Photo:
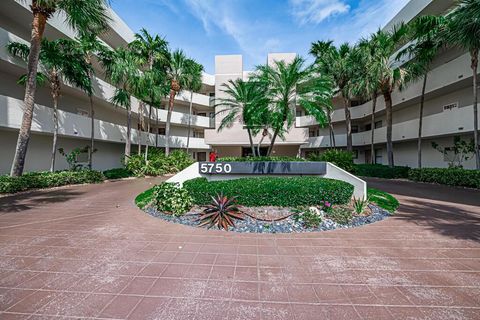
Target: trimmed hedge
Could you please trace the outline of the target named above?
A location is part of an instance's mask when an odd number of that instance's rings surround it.
[[[73,171],[45,172],[35,172],[23,174],[24,175],[18,177],[0,176],[0,193],[13,193],[33,189],[48,188],[74,184],[95,183],[102,182],[106,177],[100,172],[92,170],[81,170],[79,171]]]
[[[424,182],[442,184],[452,186],[458,186],[474,188],[480,188],[480,170],[468,170],[460,168],[424,168],[420,169],[410,169],[408,177],[411,180],[420,182]]]
[[[308,156],[308,160],[313,161],[323,161],[332,163],[337,166],[346,171],[353,172],[354,168],[353,153],[348,151],[335,149],[329,149],[319,154],[313,153]]]
[[[208,205],[211,201],[211,196],[221,193],[229,197],[236,197],[238,204],[248,206],[270,206],[293,207],[302,206],[319,205],[325,201],[335,204],[344,204],[349,202],[352,196],[354,187],[350,184],[342,181],[316,177],[260,177],[258,178],[244,178],[232,180],[212,181],[208,182],[206,178],[198,178],[184,182],[183,187],[187,189],[195,204],[200,205]]]
[[[389,179],[408,178],[410,167],[396,166],[392,168],[386,165],[376,164],[355,164],[353,174],[366,177],[373,177]]]
[[[103,172],[104,176],[108,179],[117,179],[126,178],[130,177],[135,176],[133,172],[125,168],[113,168],[115,169],[110,169]]]
[[[218,158],[217,161],[220,162],[241,162],[254,161],[252,162],[261,161],[270,161],[274,162],[291,161],[297,162],[300,161],[306,161],[306,160],[302,158],[283,156],[277,156],[265,157],[267,156],[255,157],[250,156],[248,157],[226,157]]]

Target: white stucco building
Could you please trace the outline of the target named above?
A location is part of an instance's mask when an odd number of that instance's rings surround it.
[[[456,49],[449,49],[439,54],[429,75],[424,114],[424,127],[423,160],[424,166],[437,167],[446,167],[449,159],[431,147],[432,140],[446,147],[451,147],[455,134],[470,139],[473,135],[473,94],[469,54]],[[0,80],[0,174],[9,173],[19,128],[21,123],[24,88],[16,83],[17,79],[27,71],[24,62],[9,55],[5,47],[11,41],[28,42],[30,38],[30,28],[32,16],[28,3],[18,0],[2,0],[0,4]],[[214,120],[213,98],[222,96],[221,85],[230,79],[245,78],[249,75],[243,68],[242,56],[238,55],[215,56],[215,75],[204,74],[202,90],[193,95],[193,116],[190,146],[195,158],[203,161],[211,148],[216,149],[220,156],[241,156],[249,152],[248,137],[241,123],[237,123],[219,133],[216,129],[221,119],[218,115]],[[120,167],[126,136],[126,110],[114,106],[110,101],[115,88],[105,79],[103,72],[96,63],[95,94],[95,143],[98,150],[94,156],[94,168],[99,170]],[[416,167],[416,140],[418,128],[418,111],[421,89],[421,82],[411,85],[402,92],[394,92],[393,136],[395,164]],[[64,85],[59,103],[60,134],[58,146],[67,150],[88,145],[90,134],[89,104],[88,97],[78,89]],[[371,127],[375,127],[376,163],[386,163],[385,130],[385,111],[383,97],[378,98],[375,124],[370,124],[371,101],[357,103],[352,108],[353,142],[357,163],[369,162]],[[45,170],[49,168],[53,127],[52,104],[49,88],[45,86],[37,89],[32,135],[26,159],[26,171]],[[314,119],[298,107],[296,123],[283,140],[279,139],[274,150],[275,155],[302,155],[330,147],[328,129],[320,128]],[[139,139],[153,146],[163,147],[165,140],[164,131],[166,118],[165,101],[162,109],[153,112],[151,133],[139,136],[139,102],[134,99],[132,107],[133,115],[132,152],[136,152]],[[419,15],[428,14],[442,14],[453,4],[454,0],[412,0],[384,27],[389,28],[401,21],[407,22]],[[174,148],[185,148],[187,137],[188,109],[189,92],[185,92],[176,98],[172,120],[172,135],[170,145]],[[111,10],[112,21],[110,28],[101,38],[111,48],[125,45],[133,40],[133,31]],[[74,38],[74,32],[66,26],[61,16],[55,15],[48,23],[44,36],[50,39],[63,37]],[[346,147],[345,118],[342,104],[335,102],[338,106],[333,115],[337,147]],[[267,62],[277,59],[291,60],[295,53],[268,54]],[[57,155],[57,169],[67,169],[67,163],[61,155]],[[473,159],[463,165],[467,168],[473,168],[474,164]],[[270,141],[267,136],[262,145],[267,147]],[[260,135],[253,140],[260,140]]]

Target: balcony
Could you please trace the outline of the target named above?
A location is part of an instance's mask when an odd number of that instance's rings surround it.
[[[59,110],[59,135],[67,137],[75,137],[87,140],[90,136],[90,118],[76,114]],[[0,96],[0,127],[15,129],[19,129],[21,124],[23,112],[23,101],[10,97],[4,96]],[[95,119],[94,124],[95,140],[119,143],[125,143],[126,139],[126,127],[101,120]],[[53,109],[48,107],[36,104],[34,110],[34,118],[32,124],[32,132],[52,134],[54,129],[53,120]],[[133,144],[138,144],[140,137],[142,143],[148,142],[150,146],[155,146],[156,134],[141,133],[133,128],[131,140]],[[173,148],[186,148],[187,137],[179,136],[171,136],[169,145]],[[210,147],[206,145],[204,139],[190,137],[190,148],[195,149],[209,149]],[[158,135],[159,147],[165,146],[165,136]]]
[[[468,81],[469,85],[471,82],[472,72],[470,68],[470,58],[468,52],[432,70],[429,74],[426,90],[426,94],[432,93],[446,87],[457,83],[460,81]],[[422,88],[422,80],[409,86],[404,90],[400,92],[396,90],[392,95],[393,109],[395,110],[398,105],[406,103],[420,97]],[[352,119],[361,119],[371,115],[372,111],[372,100],[362,105],[351,108],[351,115]],[[318,124],[316,120],[311,116],[304,116],[296,118],[296,127],[303,127],[312,126]],[[332,122],[340,122],[345,121],[345,114],[342,108],[335,110],[332,114]],[[376,112],[380,112],[385,110],[385,105],[383,96],[379,96],[377,100]]]
[[[431,115],[424,117],[423,124],[423,138],[430,138],[438,136],[457,134],[461,134],[473,132],[473,106],[458,108]],[[417,138],[418,134],[418,119],[398,123],[393,125],[392,134],[394,142],[413,140]],[[308,139],[308,143],[302,146],[302,148],[325,148],[330,147],[329,136],[320,136],[318,137],[312,137]],[[371,130],[352,134],[353,146],[365,146],[370,145],[371,137]],[[386,127],[381,128],[375,129],[374,134],[375,143],[386,143]],[[340,147],[346,146],[346,134],[337,134],[335,137],[336,145]]]

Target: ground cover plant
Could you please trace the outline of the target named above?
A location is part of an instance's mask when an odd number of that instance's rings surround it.
[[[180,150],[176,150],[167,155],[162,150],[151,148],[146,158],[144,153],[137,154],[127,157],[126,162],[126,169],[132,172],[137,176],[156,176],[165,174],[176,173],[191,165],[195,161],[185,152]]]
[[[200,178],[189,180],[184,183],[184,187],[191,195],[195,204],[200,205],[206,205],[211,201],[211,197],[220,192],[229,197],[237,197],[238,204],[246,206],[278,206],[290,207],[314,205],[319,205],[327,201],[333,204],[341,204],[349,202],[353,192],[353,186],[345,182],[336,180],[316,177],[261,177],[257,178],[244,178],[232,180],[214,181],[209,181],[205,178]]]
[[[134,173],[129,170],[125,168],[113,168],[115,169],[110,169],[103,172],[104,176],[108,179],[119,179],[126,178],[134,176]]]
[[[373,177],[389,179],[398,179],[400,178],[407,179],[409,172],[410,168],[405,166],[398,166],[390,167],[385,165],[377,164],[355,164],[352,172],[358,176],[367,177]]]
[[[92,170],[80,170],[76,171],[68,171],[46,172],[36,172],[26,173],[21,176],[16,177],[6,176],[0,176],[0,193],[13,193],[33,189],[48,188],[74,184],[95,183],[101,182],[105,180],[105,176],[100,172]]]
[[[374,203],[380,207],[392,213],[396,211],[399,205],[399,203],[397,199],[388,193],[377,189],[372,188],[368,188],[367,194],[370,202]]]
[[[423,168],[421,169],[410,169],[409,171],[408,178],[413,181],[433,183],[442,184],[452,186],[459,186],[464,187],[475,188],[480,189],[480,170],[470,170],[459,168]]]

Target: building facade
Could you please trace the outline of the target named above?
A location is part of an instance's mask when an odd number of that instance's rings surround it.
[[[472,73],[469,53],[450,47],[440,52],[436,58],[428,75],[425,99],[423,125],[422,161],[424,167],[447,167],[454,157],[452,150],[455,135],[467,141],[473,138],[473,98]],[[422,79],[404,89],[393,93],[393,136],[395,165],[417,167],[417,143],[419,120],[419,109],[422,86]],[[356,163],[370,163],[371,154],[370,149],[372,130],[374,128],[375,163],[387,164],[386,145],[386,120],[383,96],[378,96],[375,117],[375,123],[371,123],[372,101],[354,101],[351,108],[354,156]],[[331,147],[329,129],[320,127],[313,117],[305,114],[304,110],[297,107],[296,123],[284,140],[278,141],[274,150],[274,155],[304,156],[311,152],[321,152]],[[249,144],[247,135],[240,122],[220,132],[209,130],[205,131],[206,142],[218,151],[220,156],[242,156],[249,152]],[[430,14],[442,15],[454,5],[454,0],[412,0],[384,27],[387,31],[400,22],[408,22],[418,16]],[[241,78],[246,79],[249,73],[242,70],[242,56],[216,56],[215,92],[217,96],[221,96],[220,85],[231,79]],[[332,115],[336,148],[346,148],[346,135],[345,114],[341,99],[337,98],[333,99],[335,109]],[[276,59],[291,60],[295,54],[270,54],[267,59],[268,63]],[[472,158],[462,164],[466,168],[474,168],[476,161]],[[448,150],[443,154],[432,147],[432,141]],[[268,135],[261,144],[265,147],[271,142]],[[217,128],[221,118],[217,116],[215,121]],[[260,139],[256,136],[255,143]]]
[[[0,145],[2,149],[0,156],[0,174],[9,173],[15,149],[18,132],[22,119],[23,109],[24,87],[17,84],[18,77],[26,73],[26,64],[21,60],[11,56],[6,49],[6,45],[11,42],[29,43],[31,30],[32,14],[27,1],[15,0],[5,0],[0,2]],[[126,139],[126,110],[116,106],[110,102],[116,88],[108,82],[98,62],[94,61],[95,72],[94,85],[94,118],[95,151],[93,159],[93,168],[99,170],[120,167]],[[61,96],[59,100],[59,134],[58,147],[68,152],[75,148],[89,146],[90,132],[90,106],[88,96],[77,88],[62,83]],[[49,170],[50,163],[53,129],[53,104],[48,85],[37,87],[31,138],[28,148],[25,171]],[[212,100],[211,96],[214,92],[214,76],[204,73],[202,90],[193,94],[193,110],[190,149],[194,158],[205,159],[210,146],[205,143],[204,130],[211,127]],[[152,108],[150,133],[146,133],[146,119],[140,121],[140,105],[137,99],[133,98],[132,105],[132,153],[137,152],[139,142],[152,146],[165,147],[165,126],[167,115],[167,101],[163,101],[161,109]],[[187,141],[187,129],[190,92],[182,92],[176,99],[172,116],[170,146],[174,149],[185,149]],[[99,37],[110,48],[125,46],[134,39],[134,34],[128,27],[114,12],[110,10],[111,22],[108,30]],[[50,40],[61,38],[75,38],[75,32],[64,23],[64,16],[54,15],[48,22],[44,36]],[[69,166],[64,157],[57,153],[56,169],[65,169]],[[147,115],[148,111],[144,110],[142,115]],[[81,162],[88,159],[77,159]]]
[[[428,76],[425,100],[423,127],[423,162],[425,167],[447,167],[452,153],[443,154],[431,147],[432,141],[447,149],[452,147],[454,136],[470,140],[473,136],[473,92],[469,53],[451,48],[439,53]],[[218,131],[222,116],[214,106],[214,97],[223,98],[222,84],[239,78],[247,79],[250,73],[244,70],[242,56],[238,55],[215,56],[215,75],[204,74],[202,90],[193,94],[193,111],[190,147],[194,159],[205,160],[209,150],[215,149],[219,156],[244,156],[250,153],[248,136],[239,120],[228,128]],[[11,41],[29,43],[32,14],[27,3],[19,0],[5,0],[0,3],[0,139],[0,174],[9,173],[19,128],[21,123],[24,88],[15,82],[27,70],[24,62],[8,54],[5,47]],[[95,63],[96,70],[94,99],[95,113],[95,143],[97,151],[94,156],[94,169],[102,170],[121,166],[126,136],[126,111],[109,102],[115,89],[107,80],[98,63]],[[422,81],[410,85],[404,90],[393,93],[393,135],[395,164],[416,167],[417,163],[416,149],[419,118],[419,109]],[[380,95],[376,108],[375,123],[371,123],[372,102],[357,101],[351,108],[354,153],[357,163],[370,162],[371,129],[375,128],[375,162],[386,164],[386,128],[384,100]],[[88,96],[77,88],[64,84],[59,104],[59,136],[58,147],[67,150],[88,145],[90,134],[89,102]],[[26,171],[45,170],[49,169],[53,128],[52,101],[48,87],[38,87],[31,138],[26,159]],[[313,118],[297,107],[295,124],[283,139],[277,139],[272,155],[304,156],[311,152],[321,152],[331,147],[328,129],[320,127]],[[142,125],[138,100],[133,99],[132,152],[136,152],[139,142],[162,148],[165,144],[166,100],[160,109],[153,108],[151,133],[139,132]],[[407,22],[418,16],[426,14],[444,14],[453,4],[454,0],[412,0],[384,27],[388,29],[400,22]],[[179,149],[186,148],[189,92],[183,92],[176,99],[173,113],[170,146]],[[109,30],[100,37],[111,48],[125,46],[133,40],[133,31],[111,10],[112,21]],[[346,148],[345,114],[340,101],[337,97],[334,101],[335,109],[332,115],[336,147]],[[63,16],[55,15],[48,24],[44,35],[49,39],[74,38],[75,34],[63,21]],[[277,60],[290,61],[295,57],[295,53],[277,53],[268,55],[267,64]],[[57,153],[57,169],[64,169],[69,166],[63,157]],[[261,147],[264,152],[270,143],[270,134],[263,139]],[[474,168],[474,159],[464,162],[464,168]],[[254,138],[254,143],[258,144],[261,138],[261,133]]]

